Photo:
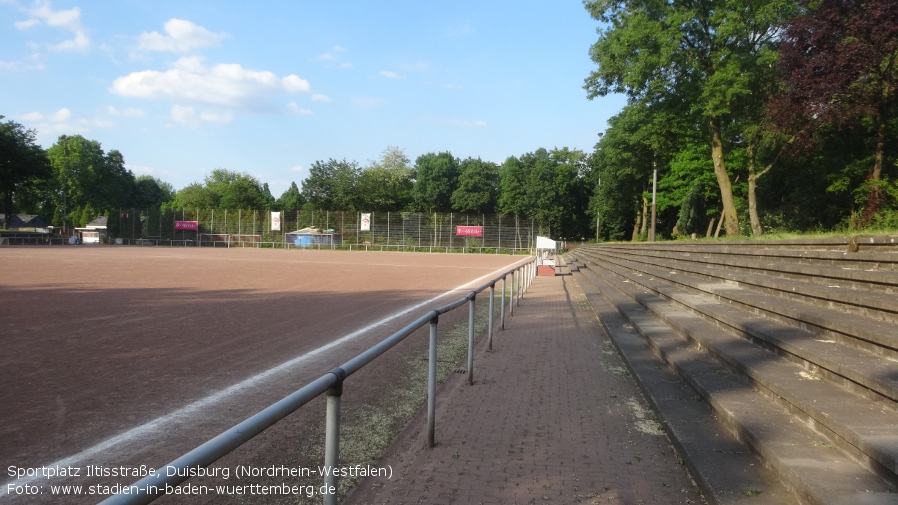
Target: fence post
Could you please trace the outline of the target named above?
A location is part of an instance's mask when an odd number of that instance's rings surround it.
[[[472,294],[469,303],[468,353],[468,384],[473,385],[474,381],[473,377],[474,373],[474,349],[475,317],[475,306],[476,294]]]
[[[510,315],[512,316],[514,315],[514,311],[516,296],[516,292],[517,274],[518,270],[516,269],[511,273],[512,279],[511,278],[510,295]]]
[[[342,368],[338,367],[331,371],[337,378],[337,383],[330,387],[327,391],[325,443],[325,474],[324,478],[325,492],[323,496],[324,505],[338,505],[338,498],[336,490],[338,483],[339,447],[340,425],[340,405],[344,380],[346,376],[346,372]]]
[[[430,321],[429,353],[428,380],[428,398],[427,411],[428,447],[431,448],[435,447],[435,417],[437,361],[438,316],[434,316]]]
[[[501,299],[500,320],[500,326],[501,330],[505,331],[505,308],[506,288],[506,284],[507,274],[505,274],[502,279]]]
[[[488,324],[488,350],[492,352],[493,327],[494,309],[494,305],[495,283],[490,285],[489,311]]]

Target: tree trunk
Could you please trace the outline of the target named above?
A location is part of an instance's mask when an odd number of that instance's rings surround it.
[[[882,177],[882,171],[884,156],[884,151],[886,139],[886,121],[881,113],[876,130],[876,145],[873,170],[872,175],[872,180],[876,181],[880,181]]]
[[[728,236],[739,236],[739,230],[738,220],[732,190],[731,182],[725,164],[721,130],[720,121],[716,116],[709,119],[709,124],[711,135],[711,151],[714,169],[720,190],[723,207],[723,215],[725,220],[726,232]]]
[[[647,198],[643,197],[642,200],[642,209],[641,220],[640,235],[644,235],[647,233],[648,221],[648,210],[649,204]]]
[[[761,236],[763,232],[760,223],[757,207],[757,198],[756,194],[757,188],[757,180],[766,170],[760,174],[756,174],[756,162],[755,157],[757,148],[754,142],[750,141],[748,149],[748,169],[749,173],[748,178],[748,207],[751,227],[753,236]]]
[[[757,183],[757,179],[752,168],[749,173],[748,188],[748,207],[751,227],[753,236],[761,236],[763,232],[760,223],[757,208],[757,199],[756,195]]]
[[[631,241],[636,241],[639,239],[640,229],[644,227],[643,223],[643,219],[645,214],[645,208],[644,204],[645,200],[643,197],[642,201],[643,205],[639,211],[637,211],[637,216],[632,235]]]

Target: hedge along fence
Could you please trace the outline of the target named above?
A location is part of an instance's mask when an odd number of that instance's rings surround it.
[[[123,243],[147,242],[169,245],[197,245],[204,236],[203,245],[228,243],[233,246],[292,247],[285,239],[285,234],[311,227],[338,235],[342,245],[320,247],[359,248],[394,250],[443,250],[447,251],[491,249],[497,251],[529,251],[533,246],[537,235],[549,235],[548,230],[538,225],[534,220],[513,215],[449,214],[431,214],[404,212],[373,212],[368,215],[370,222],[368,230],[361,230],[362,213],[337,211],[280,211],[280,230],[273,230],[271,211],[216,209],[123,209],[117,215],[110,215],[107,224],[108,240],[122,239]],[[482,237],[457,236],[457,226],[482,226]],[[197,222],[197,230],[175,229],[178,221]],[[217,235],[221,240],[211,240],[211,235]]]

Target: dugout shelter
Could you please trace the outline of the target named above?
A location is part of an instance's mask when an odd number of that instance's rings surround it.
[[[342,236],[330,230],[325,231],[312,227],[308,227],[285,234],[284,239],[287,246],[291,245],[302,248],[311,248],[332,247],[342,245]]]

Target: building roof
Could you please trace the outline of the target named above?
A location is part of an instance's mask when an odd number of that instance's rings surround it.
[[[85,225],[86,228],[91,229],[100,229],[98,228],[107,229],[108,216],[98,216],[90,222]]]
[[[0,214],[0,228],[5,228],[9,229],[16,228],[47,228],[48,224],[38,215],[29,215],[21,214],[13,215],[7,224],[6,214]]]

